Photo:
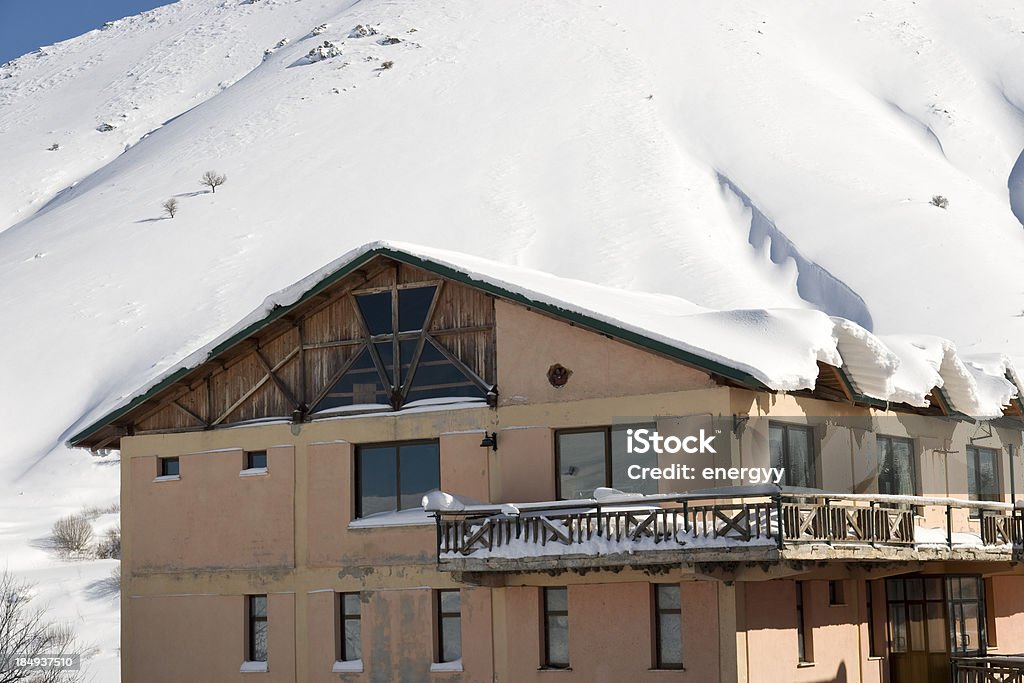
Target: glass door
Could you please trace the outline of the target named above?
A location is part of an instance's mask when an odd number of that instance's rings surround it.
[[[946,603],[942,577],[911,577],[907,578],[891,578],[886,581],[889,639],[893,683],[947,683],[949,678],[949,665],[947,639]]]
[[[954,576],[946,578],[946,587],[948,598],[949,624],[949,635],[952,654],[957,655],[984,655],[987,645],[986,640],[983,584],[980,577],[968,576]]]

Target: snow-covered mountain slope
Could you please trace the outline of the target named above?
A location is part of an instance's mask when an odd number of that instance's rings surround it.
[[[971,353],[1006,351],[1024,361],[1024,290],[1015,271],[1024,258],[1024,10],[1009,0],[975,2],[705,3],[555,0],[542,3],[386,0],[182,0],[0,66],[0,414],[0,481],[36,499],[30,508],[61,514],[116,487],[116,469],[59,445],[76,428],[223,331],[265,298],[352,248],[375,239],[401,240],[450,249],[612,286],[673,294],[712,308],[814,307],[855,320],[882,335],[929,334],[947,337]],[[2,527],[0,559],[38,534],[17,502],[0,502]],[[216,194],[203,192],[198,179],[209,168],[229,176]],[[91,483],[60,499],[61,475]],[[313,61],[306,56],[326,40],[341,54]],[[160,203],[175,196],[181,204],[177,218],[162,218]],[[948,199],[947,209],[929,203],[936,194]]]

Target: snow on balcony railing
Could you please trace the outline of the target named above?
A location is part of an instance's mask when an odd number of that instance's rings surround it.
[[[1024,511],[1006,503],[970,501],[952,498],[831,493],[819,490],[762,486],[721,488],[690,493],[641,496],[600,488],[594,498],[521,504],[477,504],[437,491],[424,498],[424,508],[436,516],[439,560],[463,557],[510,559],[547,556],[628,554],[644,551],[776,546],[780,551],[788,545],[811,544],[922,547],[934,546],[971,547],[1010,551],[1024,539]],[[946,528],[925,528],[917,525],[919,510],[930,507],[944,508]],[[956,509],[971,509],[976,518],[953,520]]]

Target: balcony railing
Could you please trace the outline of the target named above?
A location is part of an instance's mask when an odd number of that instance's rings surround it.
[[[707,559],[740,559],[735,552],[745,552],[767,559],[821,552],[813,549],[828,545],[847,558],[912,559],[911,554],[926,550],[939,557],[965,553],[976,559],[1007,557],[1018,551],[1024,538],[1024,511],[1005,503],[969,501],[949,498],[830,493],[808,489],[780,489],[776,487],[741,487],[682,494],[646,496],[608,495],[593,499],[510,505],[440,505],[433,509],[437,522],[438,557],[442,564],[464,558],[486,559],[493,567],[509,561],[573,556],[599,558],[624,555],[642,556],[645,562],[667,551],[676,551],[663,561],[678,561],[680,552]]]
[[[1009,655],[1011,656],[953,657],[951,661],[952,679],[955,683],[1024,683],[1024,655]]]

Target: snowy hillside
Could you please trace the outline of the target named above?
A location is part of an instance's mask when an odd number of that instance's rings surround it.
[[[427,244],[612,286],[679,295],[707,307],[814,307],[855,320],[881,334],[927,333],[947,337],[971,353],[1005,351],[1024,361],[1024,288],[1015,272],[1024,259],[1024,10],[1009,0],[968,3],[702,3],[554,0],[544,3],[396,0],[183,0],[0,65],[0,316],[0,383],[1,483],[19,495],[0,500],[0,560],[21,572],[43,571],[60,615],[94,623],[107,657],[97,680],[116,677],[116,599],[82,589],[109,576],[110,562],[58,563],[36,541],[58,515],[116,499],[117,467],[60,446],[69,434],[241,318],[267,296],[356,246],[380,238]],[[197,181],[208,168],[227,174],[228,182],[211,195]],[[179,215],[165,219],[160,204],[174,196]]]

